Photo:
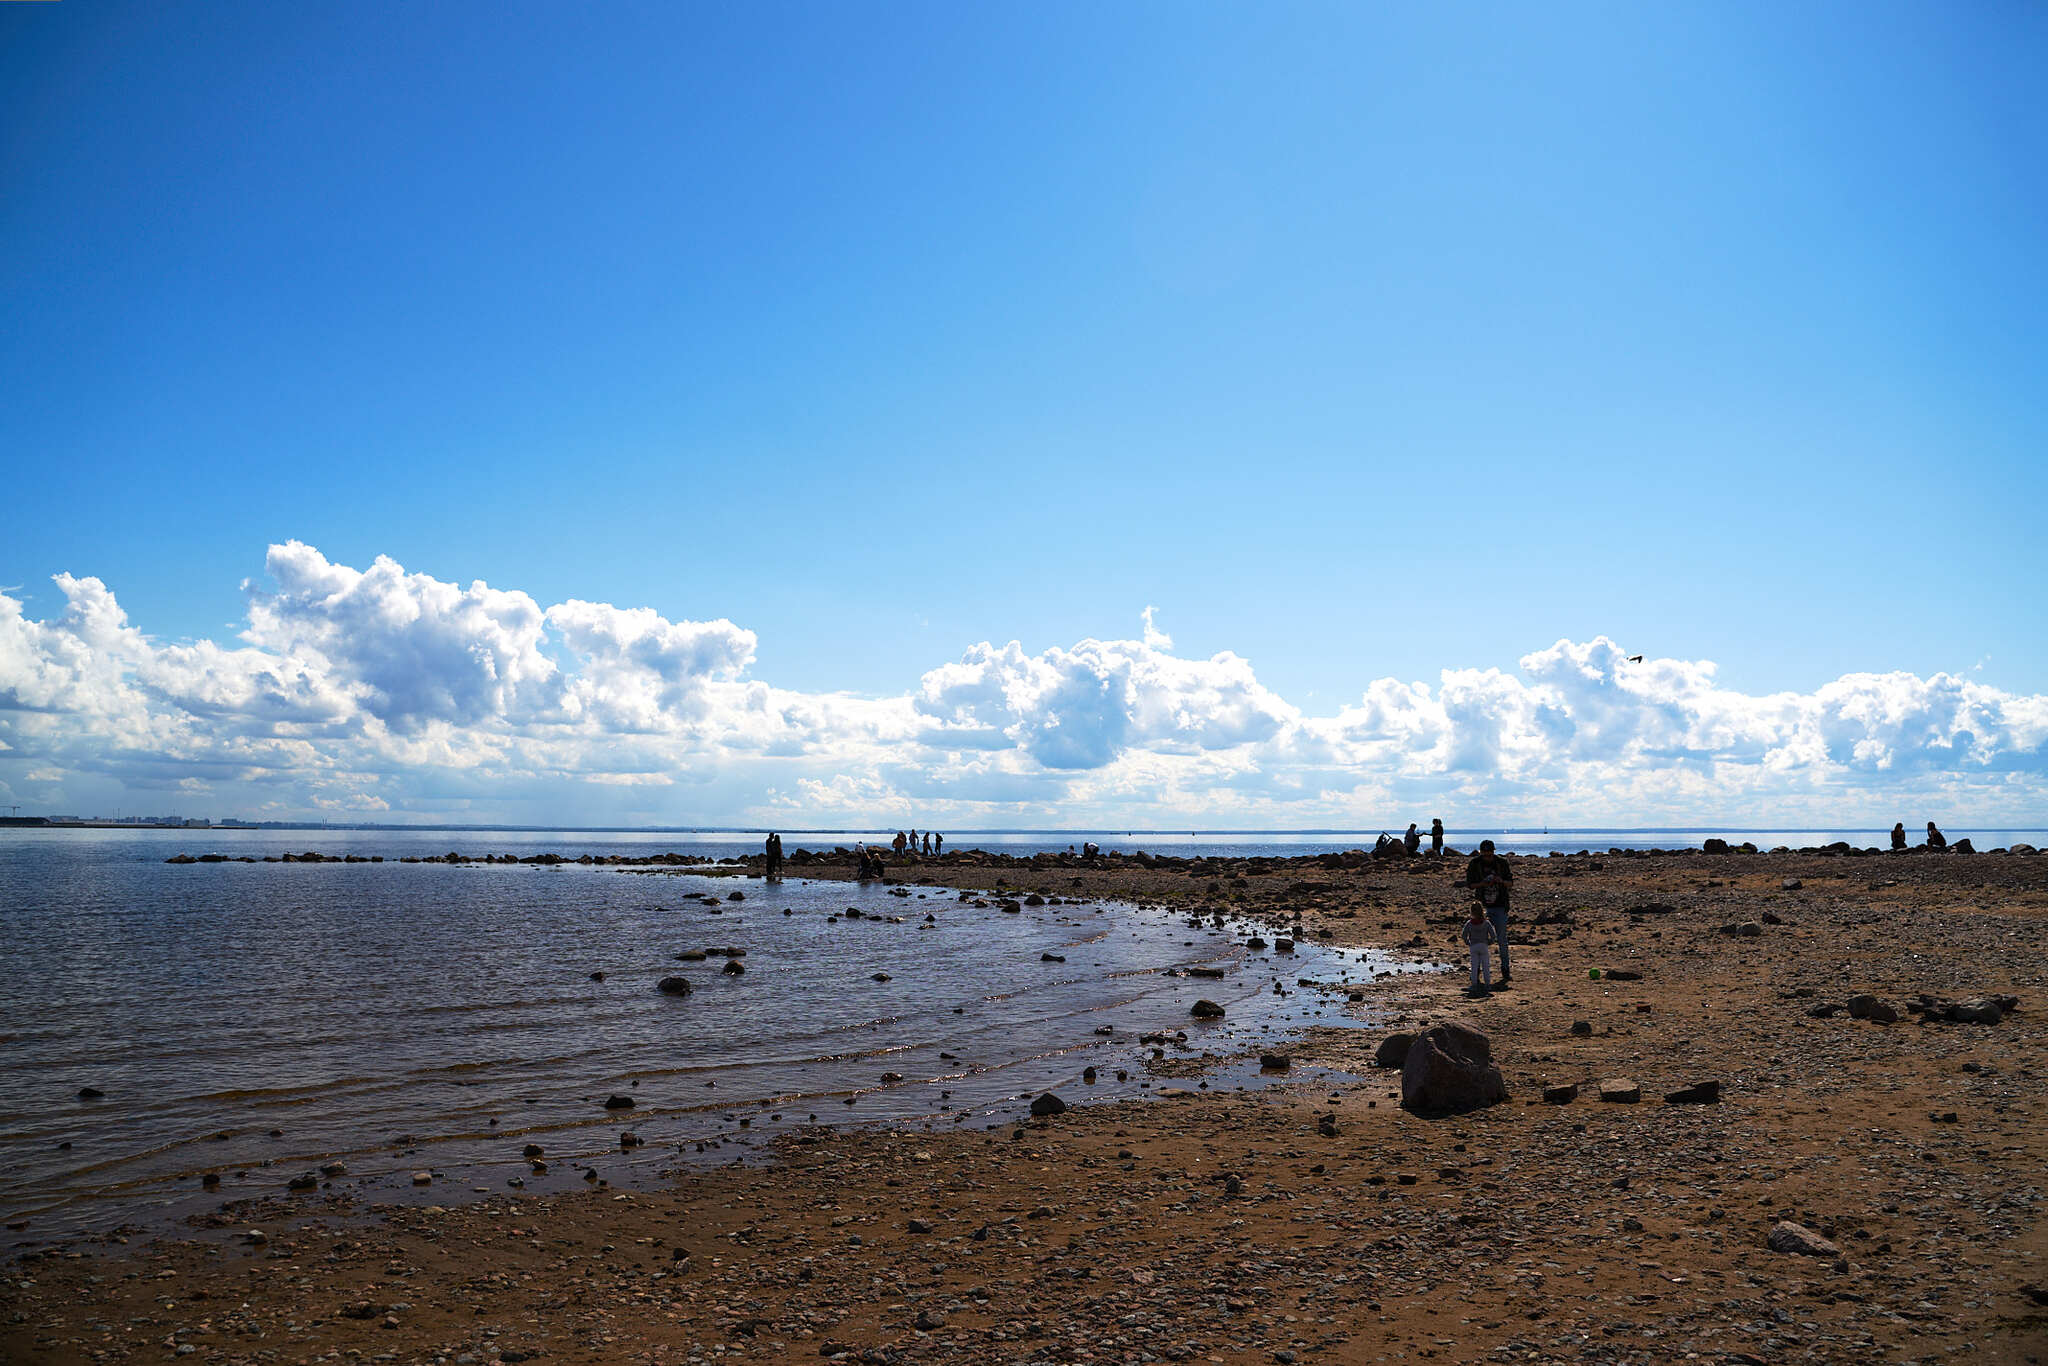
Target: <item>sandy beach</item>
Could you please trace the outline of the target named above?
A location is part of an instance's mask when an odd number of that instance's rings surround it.
[[[1117,1362],[1610,1361],[2035,1361],[2048,1354],[2048,1273],[2042,1269],[2048,856],[1682,853],[1516,859],[1514,989],[1475,999],[1460,972],[1387,978],[1351,1006],[1383,1027],[1317,1030],[1288,1050],[1292,1063],[1347,1073],[1241,1092],[1201,1089],[1202,1068],[1182,1056],[1159,1065],[1166,1098],[1082,1105],[1009,1129],[938,1134],[890,1127],[811,1129],[786,1137],[773,1164],[688,1171],[666,1189],[488,1196],[461,1203],[380,1208],[265,1200],[229,1206],[182,1237],[84,1242],[13,1257],[0,1280],[0,1355],[9,1362],[386,1360],[443,1362],[788,1360]],[[1447,964],[1461,961],[1462,859],[1025,860],[958,854],[892,869],[893,881],[1236,911],[1340,947],[1377,945]],[[1509,1099],[1465,1115],[1425,1117],[1401,1109],[1401,1073],[1372,1065],[1382,1039],[1455,1019],[1486,1033]],[[1627,1078],[1640,1090],[1635,1102],[1603,1102],[1599,1083]],[[1718,1104],[1669,1102],[1668,1094],[1711,1080]],[[1784,1224],[1800,1225],[1808,1252],[1773,1250]],[[1569,1103],[1545,1103],[1545,1089],[1577,1084]],[[850,872],[811,862],[806,878]]]

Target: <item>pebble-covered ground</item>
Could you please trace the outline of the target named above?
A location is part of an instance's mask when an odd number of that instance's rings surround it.
[[[1998,1362],[2048,1359],[2048,1273],[2044,1269],[2048,856],[1689,854],[1517,859],[1513,990],[1470,998],[1461,974],[1390,979],[1357,1005],[1385,1028],[1319,1030],[1291,1055],[1356,1075],[1243,1092],[1178,1085],[1178,1099],[1085,1106],[990,1134],[857,1129],[799,1134],[774,1166],[685,1171],[667,1191],[486,1199],[473,1204],[307,1213],[281,1200],[226,1210],[189,1239],[40,1250],[0,1268],[0,1358],[6,1361],[689,1362],[811,1360],[1009,1362]],[[951,885],[1225,908],[1346,945],[1378,943],[1453,962],[1462,862],[1326,860],[1156,861],[1094,867],[955,856],[893,873]],[[1510,1099],[1461,1117],[1423,1118],[1399,1109],[1400,1074],[1370,1066],[1384,1035],[1457,1017],[1489,1035]],[[1667,1092],[1719,1081],[1720,1104],[1665,1104]],[[1789,1221],[1814,1252],[1772,1251],[1771,1231]],[[1598,1082],[1635,1081],[1639,1103],[1602,1103]],[[2018,998],[1993,1024],[1974,1000]],[[1544,1104],[1544,1088],[1577,1083],[1576,1100]]]

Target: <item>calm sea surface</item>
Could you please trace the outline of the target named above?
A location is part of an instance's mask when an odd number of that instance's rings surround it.
[[[283,1196],[289,1179],[331,1161],[348,1168],[329,1189],[381,1198],[412,1194],[411,1172],[435,1170],[435,1200],[522,1180],[529,1191],[573,1187],[590,1166],[615,1183],[687,1160],[724,1161],[791,1123],[888,1119],[944,1126],[1011,1121],[1036,1091],[1055,1086],[1070,1098],[1145,1094],[1139,1032],[1188,1029],[1193,1050],[1235,1051],[1341,1015],[1342,998],[1296,982],[1360,983],[1393,966],[1374,956],[1304,947],[1289,958],[1247,949],[1248,925],[1190,927],[1182,916],[1120,905],[1062,904],[1005,913],[942,890],[630,872],[603,868],[403,864],[165,864],[177,852],[263,855],[310,849],[331,854],[737,852],[754,840],[554,833],[0,831],[0,1208],[16,1242],[163,1222],[250,1195]],[[1200,995],[1226,1004],[1226,1022],[1203,1026],[1188,1015]],[[551,1170],[539,1176],[519,1156],[527,1141],[544,1145]],[[676,999],[654,989],[671,972],[690,979],[694,994]],[[1196,963],[1226,967],[1222,981],[1179,975]],[[724,974],[727,946],[745,949],[743,976]],[[612,1094],[632,1096],[632,1110],[606,1111]],[[621,1153],[625,1128],[647,1146]]]

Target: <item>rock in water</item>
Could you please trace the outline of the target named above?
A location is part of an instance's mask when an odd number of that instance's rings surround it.
[[[1837,1245],[1806,1226],[1790,1221],[1781,1221],[1772,1227],[1767,1237],[1767,1246],[1774,1252],[1819,1257],[1839,1257],[1840,1249]]]
[[[1213,1001],[1204,998],[1196,1001],[1191,1009],[1191,1013],[1194,1017],[1209,1019],[1220,1018],[1225,1015],[1224,1007]]]
[[[1467,1023],[1447,1022],[1429,1027],[1414,1040],[1403,1063],[1403,1107],[1419,1113],[1455,1113],[1479,1108],[1508,1099],[1501,1072],[1491,1061],[1490,1043],[1483,1033]]]
[[[1375,1066],[1386,1069],[1402,1068],[1415,1039],[1414,1034],[1398,1032],[1390,1035],[1379,1044],[1375,1053]]]
[[[1032,1101],[1030,1111],[1033,1116],[1042,1117],[1064,1113],[1068,1107],[1064,1101],[1055,1094],[1048,1092],[1042,1094]]]
[[[680,996],[691,994],[692,988],[688,980],[680,976],[670,976],[662,978],[658,984],[658,990],[664,994]]]
[[[604,1109],[611,1110],[634,1108],[635,1102],[631,1097],[613,1093],[604,1103]]]

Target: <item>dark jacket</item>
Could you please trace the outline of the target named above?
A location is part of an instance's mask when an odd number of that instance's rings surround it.
[[[1499,855],[1480,852],[1471,857],[1465,875],[1465,885],[1477,889],[1482,888],[1491,879],[1495,880],[1494,896],[1488,907],[1506,910],[1509,904],[1513,873],[1506,860]]]

